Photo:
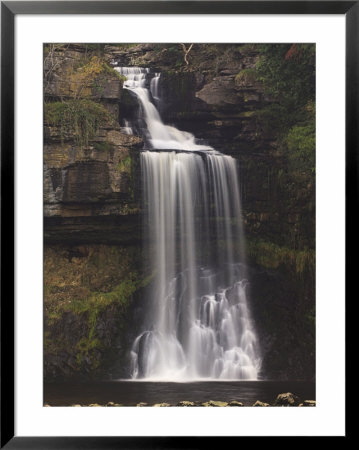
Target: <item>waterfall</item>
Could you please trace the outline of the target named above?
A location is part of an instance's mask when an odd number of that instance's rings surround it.
[[[148,310],[142,333],[134,341],[131,352],[132,378],[141,379],[188,381],[197,379],[256,380],[260,367],[259,347],[247,301],[247,281],[244,262],[244,243],[241,215],[238,176],[236,160],[215,150],[209,146],[198,142],[192,134],[164,124],[154,103],[160,101],[159,88],[160,73],[151,74],[149,69],[134,67],[115,67],[119,72],[127,77],[123,87],[137,95],[141,108],[141,118],[144,124],[142,132],[147,148],[141,154],[141,169],[143,184],[143,201],[145,212],[145,242],[156,276],[148,304]]]
[[[154,100],[157,102],[161,101],[160,100],[159,95],[159,83],[160,73],[155,73],[155,76],[151,79],[150,86],[150,91]]]

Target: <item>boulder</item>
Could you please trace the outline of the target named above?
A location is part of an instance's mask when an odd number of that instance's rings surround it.
[[[266,407],[271,406],[268,403],[262,402],[258,400],[251,406],[262,407]]]
[[[300,407],[315,407],[316,405],[316,401],[314,400],[304,400],[303,403],[299,404]]]
[[[154,404],[153,407],[167,407],[172,406],[168,403],[164,402],[162,403]]]
[[[196,97],[209,105],[220,106],[228,104],[232,105],[234,104],[241,103],[234,89],[234,84],[233,77],[222,76],[216,78],[211,82],[205,85],[201,90],[196,93]]]
[[[139,403],[135,406],[139,407],[143,407],[148,406],[148,403],[142,402]]]
[[[297,406],[301,403],[299,397],[292,393],[288,392],[289,393],[283,393],[278,395],[274,403],[275,406]]]
[[[228,406],[228,403],[226,402],[216,401],[210,400],[210,401],[202,403],[202,406],[211,407],[223,407]]]
[[[177,406],[184,407],[193,407],[197,405],[193,402],[189,401],[180,401],[177,405]]]
[[[243,403],[239,402],[235,400],[233,400],[229,402],[228,405],[229,406],[243,406]]]

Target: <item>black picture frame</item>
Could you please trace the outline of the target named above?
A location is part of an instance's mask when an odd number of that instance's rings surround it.
[[[0,447],[8,449],[62,449],[169,448],[198,448],[210,445],[217,445],[238,438],[214,437],[85,437],[27,437],[14,435],[14,307],[14,245],[14,74],[14,48],[15,16],[19,14],[212,14],[336,14],[345,15],[346,23],[346,264],[348,268],[350,255],[348,241],[353,249],[358,240],[355,220],[349,220],[349,214],[357,204],[359,135],[357,129],[359,119],[359,1],[198,1],[16,1],[1,1],[1,219],[1,397],[1,438]],[[354,284],[346,272],[346,292],[350,292]]]

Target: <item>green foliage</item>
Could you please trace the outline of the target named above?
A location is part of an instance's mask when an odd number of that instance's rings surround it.
[[[260,53],[260,57],[256,67],[257,79],[263,83],[267,93],[282,104],[290,113],[295,114],[295,111],[307,104],[309,100],[314,99],[315,91],[315,46],[311,44],[266,44],[259,46]]]
[[[102,73],[109,74],[107,75],[112,75],[116,76],[119,80],[123,82],[127,80],[126,76],[125,76],[121,74],[108,64],[105,62],[103,62],[102,65]]]
[[[263,240],[249,240],[247,243],[247,250],[248,256],[261,266],[267,269],[277,269],[279,266],[284,265],[288,268],[293,270],[297,275],[301,275],[308,271],[314,272],[315,268],[315,251],[311,249],[306,248],[302,250],[297,250],[282,246],[279,246],[272,242],[268,242]]]
[[[109,112],[100,104],[87,99],[80,100],[71,100],[64,102],[45,103],[45,122],[49,125],[59,127],[62,141],[66,135],[73,135],[76,141],[79,146],[87,146],[89,141],[96,133],[100,127],[113,123],[113,118]]]
[[[97,96],[101,97],[106,81],[108,77],[115,77],[123,83],[126,79],[126,78],[109,65],[101,56],[95,56],[86,56],[77,62],[77,66],[67,74],[67,79],[70,89],[73,93],[73,98],[93,98]]]
[[[295,126],[291,128],[286,138],[286,142],[288,151],[288,156],[289,162],[293,169],[305,172],[309,171],[314,172],[315,170],[315,125],[314,121],[312,121],[305,125]]]
[[[279,137],[279,141],[290,126],[292,121],[288,115],[285,107],[279,103],[272,103],[259,110],[258,110],[256,114],[257,118],[257,126],[259,132],[268,133],[275,136]]]
[[[131,298],[137,290],[146,286],[153,279],[153,274],[141,279],[136,272],[130,272],[127,277],[116,286],[109,292],[92,292],[89,297],[78,299],[72,299],[64,304],[60,310],[51,314],[47,313],[47,321],[56,329],[54,323],[62,320],[63,314],[67,312],[71,312],[77,316],[79,321],[83,321],[87,322],[87,330],[86,335],[81,337],[77,342],[75,350],[76,356],[76,364],[80,370],[85,361],[90,361],[92,370],[96,369],[100,366],[101,351],[105,349],[105,343],[99,337],[97,331],[98,323],[104,313],[109,310],[112,310],[114,314],[118,315],[119,326],[121,326],[122,315],[126,310],[130,303]],[[46,330],[45,335],[44,347],[47,353],[56,354],[63,349],[63,343],[59,340],[52,337],[50,332]]]
[[[283,153],[287,156],[290,176],[295,177],[299,174],[307,176],[308,182],[315,168],[315,46],[311,44],[267,44],[257,46],[260,53],[259,60],[256,66],[256,80],[263,83],[264,91],[272,101],[261,110],[257,112],[257,121],[258,131],[276,138],[281,145]]]
[[[251,84],[255,83],[257,74],[255,69],[253,69],[247,68],[249,69],[244,69],[239,72],[236,76],[235,79],[235,83],[238,85],[247,84]]]
[[[112,144],[108,142],[95,142],[94,144],[94,148],[99,151],[110,151],[114,149],[113,144]]]
[[[308,109],[308,104],[314,104],[315,96],[315,46],[311,44],[267,44],[257,46],[260,54],[256,67],[256,79],[263,84],[265,93],[272,99],[272,103],[266,107],[258,114],[264,129],[272,129],[273,133],[282,138],[286,135],[291,127],[314,120],[314,116]]]
[[[96,338],[86,337],[82,337],[77,344],[77,348],[78,352],[76,355],[76,363],[81,367],[84,357],[90,358],[91,362],[91,368],[94,369],[99,368],[100,362],[96,356],[96,351],[103,349],[103,345],[100,340]]]
[[[130,156],[127,156],[118,163],[117,168],[121,173],[126,173],[129,175],[131,175],[132,171],[132,160]]]

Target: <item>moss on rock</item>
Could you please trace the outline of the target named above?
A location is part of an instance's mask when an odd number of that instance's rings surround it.
[[[44,343],[45,365],[45,376],[50,377],[84,374],[88,372],[95,374],[102,370],[108,354],[112,353],[116,338],[124,325],[128,308],[136,292],[147,285],[151,279],[151,275],[145,275],[139,271],[141,255],[138,248],[100,245],[70,247],[55,246],[45,248],[44,283],[45,336]]]
[[[249,240],[246,244],[248,256],[257,264],[262,267],[268,269],[277,269],[279,266],[284,265],[288,268],[293,270],[296,274],[301,275],[304,273],[309,271],[314,272],[315,268],[315,250],[306,248],[302,250],[297,250],[275,244],[275,243],[262,240]]]

